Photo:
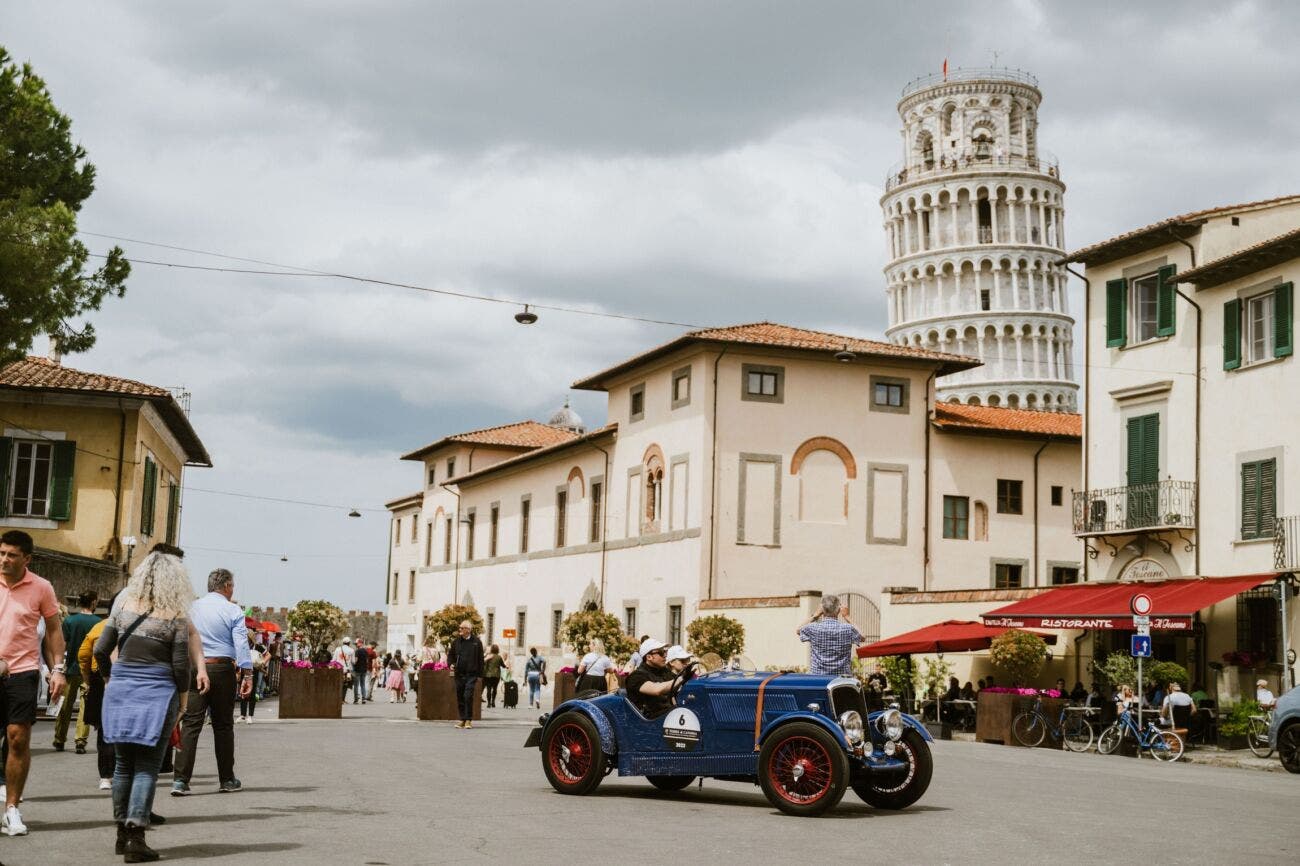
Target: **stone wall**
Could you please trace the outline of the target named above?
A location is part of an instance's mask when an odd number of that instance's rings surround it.
[[[37,547],[34,551],[32,560],[29,566],[30,570],[50,581],[60,602],[74,609],[76,597],[85,591],[94,590],[105,604],[126,583],[126,577],[117,565],[72,554],[68,554]]]
[[[347,636],[364,639],[367,643],[383,645],[387,638],[387,615],[383,612],[349,610],[344,612],[349,621],[349,630]],[[287,619],[290,608],[283,607],[275,608],[254,606],[249,609],[253,617],[264,621],[268,620],[277,623],[285,633],[289,632]]]

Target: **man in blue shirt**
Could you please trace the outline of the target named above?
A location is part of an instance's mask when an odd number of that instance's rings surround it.
[[[199,692],[198,683],[192,680],[187,707],[182,723],[181,744],[175,754],[172,796],[183,796],[189,794],[198,741],[210,709],[220,787],[219,791],[223,793],[240,791],[242,784],[234,775],[234,749],[233,714],[236,699],[247,699],[252,687],[252,662],[242,609],[232,602],[234,583],[233,573],[220,567],[209,574],[207,595],[195,601],[190,611],[191,622],[201,639],[210,688],[205,692]]]
[[[813,674],[839,676],[852,676],[851,653],[853,646],[864,641],[863,635],[848,619],[848,607],[841,605],[839,598],[833,594],[822,597],[821,608],[796,630],[796,634],[802,641],[811,644],[809,671]]]

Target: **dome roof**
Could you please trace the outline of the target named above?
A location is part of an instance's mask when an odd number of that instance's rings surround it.
[[[566,397],[563,406],[552,413],[547,423],[550,426],[568,430],[580,434],[585,432],[584,422],[579,415],[570,408],[570,399]]]

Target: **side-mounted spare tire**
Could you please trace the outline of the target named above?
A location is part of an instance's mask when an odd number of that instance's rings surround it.
[[[548,781],[556,791],[563,794],[582,795],[592,793],[604,778],[606,759],[596,726],[584,713],[569,711],[550,721],[543,734],[541,751],[544,771]]]
[[[837,805],[847,789],[849,770],[848,758],[836,738],[819,725],[807,722],[792,722],[778,728],[768,736],[760,751],[758,766],[760,784],[769,802],[785,813],[798,816],[817,816]]]
[[[908,726],[897,744],[896,758],[908,760],[908,771],[905,777],[889,776],[875,782],[869,774],[853,780],[852,786],[856,795],[866,803],[874,807],[894,810],[906,808],[916,802],[927,790],[931,780],[933,769],[933,759],[928,745],[920,733]]]

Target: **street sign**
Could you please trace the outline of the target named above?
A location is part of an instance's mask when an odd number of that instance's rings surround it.
[[[1152,657],[1151,639],[1149,635],[1144,635],[1139,634],[1131,636],[1131,656],[1137,658],[1148,658]]]
[[[1142,636],[1149,636],[1151,632],[1151,627],[1149,621],[1144,623],[1139,623],[1135,622],[1135,626],[1136,634]]]
[[[1152,600],[1150,596],[1144,593],[1136,593],[1131,597],[1130,604],[1131,612],[1136,616],[1146,616],[1150,614],[1152,610]]]
[[[1150,616],[1142,615],[1135,615],[1133,618],[1133,622],[1135,626],[1150,626],[1151,619]]]
[[[517,629],[502,629],[502,637],[506,639],[514,639],[517,635]]]

